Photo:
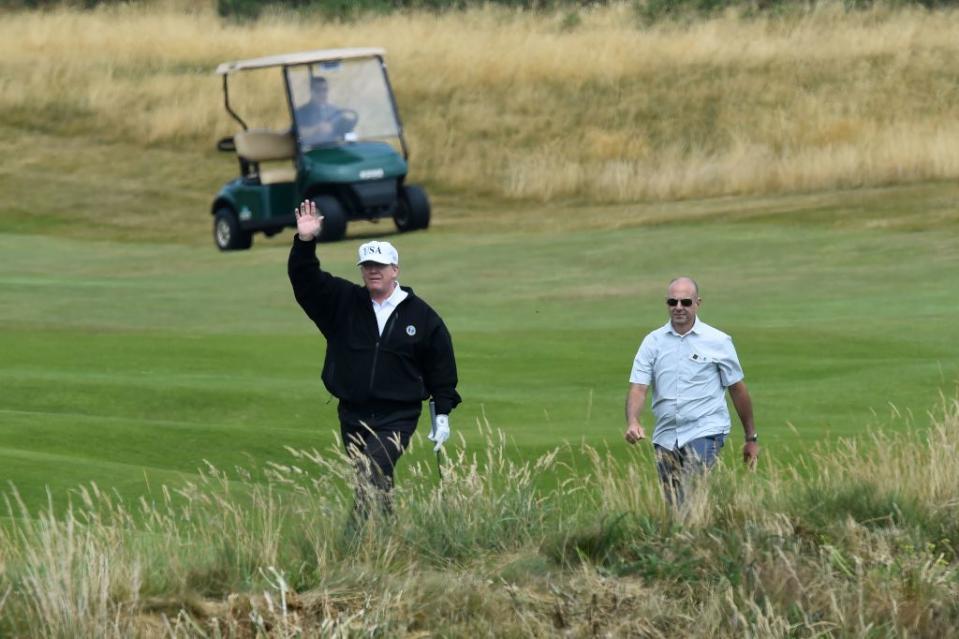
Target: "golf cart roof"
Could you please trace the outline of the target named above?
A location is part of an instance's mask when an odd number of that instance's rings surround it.
[[[285,54],[223,63],[218,66],[215,72],[219,75],[224,75],[237,71],[282,66],[296,65],[356,58],[364,58],[385,55],[385,50],[381,48],[343,48],[339,49],[327,49]]]

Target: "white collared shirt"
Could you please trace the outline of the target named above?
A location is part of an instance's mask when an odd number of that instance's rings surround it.
[[[683,446],[690,440],[717,434],[727,434],[730,429],[730,418],[725,399],[725,389],[743,379],[743,373],[731,337],[701,321],[697,318],[691,330],[683,336],[676,333],[669,322],[646,336],[635,357],[630,378],[631,383],[652,386],[652,408],[656,422],[652,443],[671,450]]]
[[[371,300],[378,327],[379,334],[382,335],[385,326],[390,316],[397,306],[408,296],[407,292],[403,290],[397,282],[391,295],[381,303]]]

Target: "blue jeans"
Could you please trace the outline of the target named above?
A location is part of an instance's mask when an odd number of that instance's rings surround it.
[[[714,465],[727,437],[723,434],[717,434],[688,441],[683,447],[671,451],[656,444],[655,449],[658,473],[663,485],[665,498],[670,505],[677,507],[682,505],[689,483],[705,474],[708,469]]]

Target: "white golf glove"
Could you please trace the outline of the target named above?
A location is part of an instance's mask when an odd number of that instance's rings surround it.
[[[446,415],[437,415],[431,429],[428,439],[436,443],[434,450],[438,452],[450,435],[449,417]]]

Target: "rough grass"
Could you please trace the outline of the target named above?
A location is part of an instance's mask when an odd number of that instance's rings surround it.
[[[731,15],[700,21],[642,26],[627,3],[580,11],[579,21],[569,22],[567,14],[520,13],[490,8],[436,15],[416,12],[369,17],[345,24],[278,13],[243,25],[221,21],[209,7],[186,11],[175,3],[96,10],[8,13],[0,26],[0,124],[20,164],[37,157],[32,135],[49,133],[62,140],[81,135],[111,142],[205,150],[236,127],[222,109],[219,79],[211,71],[221,61],[312,48],[364,45],[384,45],[413,150],[413,176],[435,188],[502,197],[556,202],[571,197],[618,202],[853,187],[959,177],[959,72],[957,68],[959,12],[877,9],[847,13],[831,2],[786,15],[744,18]],[[283,120],[276,76],[249,77],[245,90],[234,93],[253,121],[276,125]]]
[[[763,476],[720,467],[680,513],[666,511],[651,471],[636,458],[623,462],[586,445],[576,452],[590,460],[579,472],[563,466],[558,449],[522,463],[509,461],[503,436],[485,424],[486,441],[479,448],[456,444],[439,483],[430,464],[416,463],[411,480],[398,489],[395,518],[375,518],[356,534],[344,532],[349,502],[350,465],[339,452],[291,451],[297,462],[265,468],[267,483],[253,482],[242,471],[228,475],[212,468],[196,483],[126,503],[93,487],[80,488],[67,513],[32,512],[8,494],[9,521],[0,530],[0,631],[30,637],[357,636],[668,636],[721,637],[764,636],[950,636],[959,624],[959,399],[944,396],[926,429],[848,440],[837,449],[815,451],[793,464],[776,464]],[[567,480],[548,490],[535,486],[539,473],[563,474]]]

